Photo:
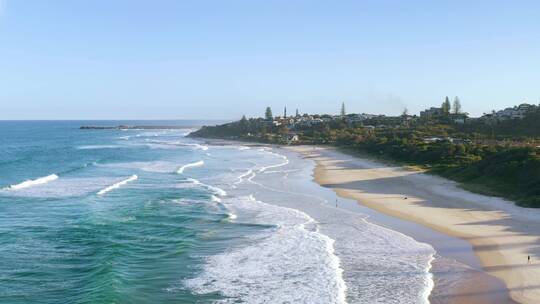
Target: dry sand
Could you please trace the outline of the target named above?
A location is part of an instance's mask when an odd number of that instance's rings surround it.
[[[351,156],[330,148],[299,146],[292,149],[314,159],[318,164],[314,178],[323,186],[332,188],[341,196],[353,199],[368,207],[388,215],[415,222],[446,234],[464,239],[471,244],[485,271],[503,281],[508,290],[487,291],[475,286],[482,286],[481,278],[474,284],[463,284],[463,299],[472,296],[487,299],[497,292],[509,293],[511,298],[520,303],[540,303],[540,210],[517,207],[511,202],[498,198],[474,194],[459,188],[457,184],[449,180],[399,166],[389,166],[370,160]],[[531,264],[527,263],[527,255],[531,255]]]

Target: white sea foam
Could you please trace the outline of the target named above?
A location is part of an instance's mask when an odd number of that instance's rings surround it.
[[[152,161],[150,162],[138,162],[116,163],[98,164],[99,167],[117,168],[130,169],[136,169],[148,172],[163,173],[172,173],[176,171],[177,165],[176,163],[167,161]]]
[[[83,146],[78,146],[77,149],[82,150],[100,149],[112,149],[122,147],[118,145],[81,145]]]
[[[132,175],[132,176],[126,179],[109,186],[97,192],[98,195],[103,195],[108,192],[115,189],[119,188],[124,185],[130,182],[138,179],[138,176],[136,175]]]
[[[268,204],[256,200],[252,196],[228,200],[227,207],[231,210],[230,214],[242,213],[247,215],[250,223],[275,226],[250,237],[251,241],[237,248],[231,248],[224,253],[208,257],[202,273],[197,277],[184,281],[187,287],[200,294],[218,292],[228,298],[220,303],[337,303],[345,303],[346,287],[342,277],[342,271],[338,257],[334,254],[333,240],[318,232],[313,219],[306,214],[297,210]]]
[[[23,197],[50,198],[75,197],[94,193],[100,189],[102,189],[115,181],[113,178],[107,177],[61,177],[51,182],[43,184],[37,184],[30,187],[15,190],[8,187],[0,190],[1,194],[6,195]]]
[[[33,180],[27,180],[17,184],[11,185],[3,189],[6,190],[17,190],[26,188],[42,184],[45,184],[51,181],[53,181],[59,178],[56,174],[52,174],[47,176],[38,178]]]
[[[205,151],[209,149],[209,147],[205,145],[197,144],[190,144],[190,146],[192,146],[202,150]]]
[[[270,170],[264,171],[265,174],[276,173],[291,173],[300,171],[300,169],[293,169],[289,170]]]
[[[192,178],[188,178],[187,181],[191,182],[193,184],[201,186],[211,191],[215,194],[219,196],[226,196],[227,194],[228,193],[224,190],[220,188],[203,183],[198,180]]]
[[[322,227],[336,240],[335,248],[339,254],[345,272],[343,276],[348,285],[348,296],[366,303],[418,303],[429,304],[428,298],[433,287],[433,279],[430,270],[435,251],[430,245],[421,243],[401,233],[368,222],[365,216],[339,209],[340,214],[336,215],[334,210],[322,211],[315,207],[325,223]],[[252,181],[252,183],[272,192],[293,195],[305,196],[310,201],[308,205],[313,206],[311,194],[303,193],[295,193],[282,189],[275,189],[260,183]],[[339,220],[335,221],[338,215]]]
[[[432,264],[435,258],[434,253],[432,253],[425,269],[426,276],[424,281],[425,285],[425,287],[422,296],[424,303],[430,304],[429,298],[434,287],[433,273],[432,275],[432,272],[431,274]]]
[[[205,151],[209,149],[209,147],[205,145],[203,145],[196,143],[187,143],[183,141],[156,141],[152,143],[155,143],[167,145],[182,146],[190,147],[195,149],[199,149]]]
[[[208,146],[199,144],[197,143],[187,143],[183,141],[176,140],[172,141],[154,140],[146,139],[146,145],[151,148],[166,149],[177,149],[180,147],[188,147],[197,150],[207,151],[209,148]]]
[[[199,161],[192,163],[181,166],[177,171],[178,174],[183,174],[185,169],[190,168],[202,166],[204,165],[204,161],[200,160],[202,161]]]
[[[185,129],[184,128],[185,132],[183,132],[179,135],[181,136],[185,136],[184,137],[188,135],[195,130],[191,129]]]
[[[143,132],[136,135],[136,137],[157,137],[159,136],[167,133],[166,129],[165,131],[157,132]]]
[[[253,172],[253,170],[252,169],[248,169],[245,173],[242,174],[237,177],[237,181],[236,181],[232,184],[237,185],[243,182],[245,177],[246,177],[252,174]]]
[[[211,201],[219,203],[223,201],[218,197],[214,195],[211,196]]]
[[[255,183],[253,181],[253,179],[256,175],[255,171],[254,173],[253,171],[250,176],[248,176],[246,180],[251,183]]]
[[[289,164],[289,160],[286,156],[271,152],[266,152],[277,156],[283,159],[284,159],[284,161],[280,163],[274,165],[264,166],[259,169],[259,172],[263,172],[267,170],[272,168],[276,168],[284,166],[288,164]]]
[[[251,183],[241,184],[249,189],[252,184],[258,186],[258,195],[263,195],[277,205],[304,210],[321,222],[318,226],[323,234],[330,236],[335,242],[332,246],[340,260],[340,265],[344,269],[342,276],[347,285],[347,299],[355,303],[393,303],[400,304],[411,303],[428,304],[430,294],[434,284],[430,268],[435,252],[431,245],[420,243],[401,233],[370,223],[364,214],[334,208],[320,209],[327,204],[313,204],[314,200],[326,201],[326,196],[304,191],[293,192],[289,189],[296,189],[295,181],[305,183],[311,171],[307,170],[304,177],[304,161],[292,158],[291,164],[278,163],[283,167],[272,171],[265,167],[260,167],[264,173],[283,172],[282,179],[290,172],[292,180],[286,183],[269,174],[256,175],[255,172],[242,179]],[[276,302],[288,302],[310,303],[312,300],[296,299],[286,294]],[[265,155],[271,157],[262,159],[264,166],[278,155],[273,152],[264,151]],[[240,221],[252,218],[238,211]],[[259,281],[254,279],[253,284]],[[223,200],[227,206],[227,200]],[[281,225],[276,229],[282,229]],[[257,176],[257,181],[253,180]]]

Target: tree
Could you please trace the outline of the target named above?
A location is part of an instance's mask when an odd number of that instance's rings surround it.
[[[341,106],[341,116],[345,116],[346,114],[345,106],[344,101]]]
[[[273,120],[273,116],[272,111],[270,107],[267,107],[265,113],[265,119],[270,121]]]
[[[441,104],[442,111],[444,115],[448,115],[450,113],[451,105],[448,96],[446,96],[446,98],[442,105]]]
[[[248,122],[244,114],[239,122],[240,128],[241,131],[245,133],[246,131],[247,133],[248,127]]]
[[[289,131],[288,127],[284,124],[281,124],[278,129],[278,134],[280,134],[282,136],[287,135]]]
[[[457,96],[454,98],[453,105],[453,113],[456,114],[460,114],[461,112],[461,103],[458,97]]]

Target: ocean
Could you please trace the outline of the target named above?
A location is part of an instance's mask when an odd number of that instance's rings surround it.
[[[372,223],[366,214],[342,207],[343,201],[331,190],[320,186],[312,180],[314,162],[288,150],[277,147],[201,141],[185,137],[202,122],[191,121],[158,122],[0,121],[0,303],[426,303],[434,284],[430,268],[435,252],[433,248],[396,231]],[[175,124],[186,128],[165,130],[79,130],[80,125],[153,124],[161,125]]]

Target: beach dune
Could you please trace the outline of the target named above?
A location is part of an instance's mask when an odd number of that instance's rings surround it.
[[[540,303],[540,210],[523,208],[503,199],[476,194],[463,190],[454,182],[416,170],[397,166],[390,166],[374,161],[345,154],[334,149],[325,147],[299,146],[292,149],[314,159],[317,163],[314,179],[322,185],[333,189],[341,196],[357,200],[361,204],[388,215],[415,222],[446,234],[464,239],[471,244],[485,272],[503,281],[509,294],[512,300],[521,303]],[[469,292],[474,293],[474,287],[469,286]]]

